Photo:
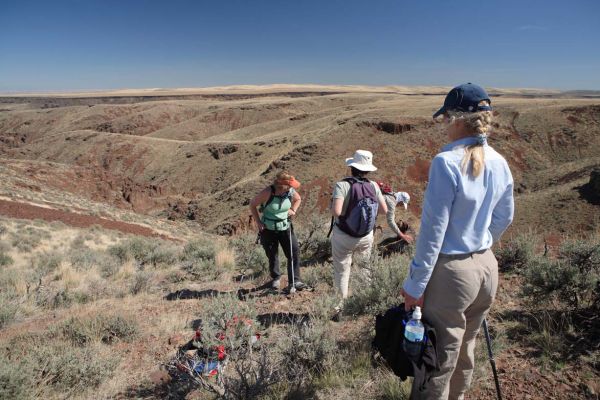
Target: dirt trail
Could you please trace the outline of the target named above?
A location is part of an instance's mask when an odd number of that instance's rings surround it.
[[[29,219],[27,220],[39,219],[50,222],[55,221],[59,221],[71,226],[82,228],[87,228],[94,225],[99,225],[106,229],[115,230],[125,233],[149,237],[158,237],[167,240],[176,240],[174,238],[158,233],[150,228],[135,224],[112,220],[94,216],[81,214],[39,206],[32,205],[27,203],[3,200],[0,200],[0,215],[20,219]]]

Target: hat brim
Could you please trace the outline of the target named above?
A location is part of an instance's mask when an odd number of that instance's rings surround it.
[[[356,163],[355,163],[353,158],[349,158],[345,161],[347,166],[356,168],[357,169],[364,172],[372,172],[378,170],[376,169],[378,168],[373,165],[367,165]]]
[[[443,106],[435,113],[434,113],[432,118],[434,119],[440,115],[446,113],[446,108],[447,107]]]

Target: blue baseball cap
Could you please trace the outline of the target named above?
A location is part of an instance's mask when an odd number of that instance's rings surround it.
[[[492,110],[490,98],[486,91],[481,87],[475,84],[470,83],[466,83],[453,88],[447,95],[445,99],[444,104],[433,116],[434,118],[449,111],[473,112],[482,111],[490,111]],[[478,105],[482,100],[487,100],[488,104],[486,105]]]

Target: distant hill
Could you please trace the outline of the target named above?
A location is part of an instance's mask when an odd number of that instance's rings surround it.
[[[248,203],[255,193],[270,182],[277,170],[286,168],[302,182],[303,205],[299,218],[326,212],[333,182],[347,172],[343,160],[359,148],[371,150],[379,170],[373,176],[391,182],[394,187],[410,192],[413,199],[406,219],[417,225],[430,160],[445,141],[442,125],[432,122],[431,115],[442,102],[447,89],[443,87],[273,85],[261,87],[247,86],[198,89],[157,89],[39,95],[13,95],[0,97],[0,150],[2,178],[6,183],[1,196],[43,197],[39,193],[64,193],[71,203],[81,198],[163,218],[197,221],[201,230],[226,234],[242,229],[248,224]],[[600,164],[600,104],[599,91],[548,91],[533,89],[490,89],[497,118],[490,143],[508,159],[515,178],[518,206],[514,229],[538,228],[549,231],[593,231],[600,226],[598,207],[581,198],[578,190],[589,178],[589,172]],[[60,202],[60,196],[54,195],[53,201]]]

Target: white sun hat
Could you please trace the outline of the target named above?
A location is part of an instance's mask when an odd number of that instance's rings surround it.
[[[404,192],[397,192],[395,195],[396,200],[396,204],[400,203],[401,201],[403,204],[405,209],[407,209],[408,204],[410,201],[410,196],[408,193]]]
[[[357,150],[352,158],[346,158],[346,166],[353,167],[361,171],[368,172],[376,171],[378,169],[372,163],[373,156],[371,152],[366,150]]]

